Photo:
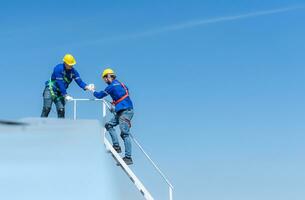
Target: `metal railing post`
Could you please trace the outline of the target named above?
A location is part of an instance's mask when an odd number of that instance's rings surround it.
[[[169,200],[173,200],[173,189],[170,185],[169,188]]]

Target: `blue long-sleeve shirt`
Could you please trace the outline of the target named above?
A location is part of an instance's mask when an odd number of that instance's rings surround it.
[[[114,80],[113,82],[106,87],[104,91],[96,92],[93,93],[93,94],[96,98],[101,99],[107,96],[108,95],[110,95],[114,102],[115,101],[116,101],[123,97],[125,94],[126,96],[126,91],[125,89],[118,80]],[[133,109],[133,104],[130,98],[130,96],[129,96],[123,100],[116,105],[115,106],[115,112],[118,112],[122,110],[129,109]],[[127,90],[129,89],[125,86]]]
[[[66,70],[64,64],[62,63],[63,64],[58,64],[54,69],[50,80],[56,83],[53,86],[53,91],[57,93],[60,92],[60,95],[65,96],[67,93],[66,89],[68,88],[70,83],[74,80],[78,85],[78,86],[84,90],[87,85],[87,84],[82,81],[79,74],[75,68],[73,68],[70,70]],[[47,80],[46,85],[49,85],[49,81],[48,82]]]

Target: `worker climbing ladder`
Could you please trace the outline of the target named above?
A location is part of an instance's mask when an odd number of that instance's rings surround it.
[[[129,167],[125,163],[118,153],[115,150],[110,143],[106,137],[106,130],[107,129],[103,128],[103,134],[104,142],[107,152],[109,152],[118,164],[134,184],[136,187],[144,197],[144,198],[148,200],[152,200],[154,199],[150,193],[139,179]],[[173,186],[164,174],[145,151],[143,148],[133,135],[131,133],[131,137],[133,141],[139,148],[154,168],[160,175],[166,183],[168,185],[169,193],[169,200],[173,200]],[[76,120],[77,118],[77,102],[80,101],[102,101],[103,127],[106,122],[107,110],[111,110],[111,106],[110,103],[103,99],[73,99],[73,119]]]

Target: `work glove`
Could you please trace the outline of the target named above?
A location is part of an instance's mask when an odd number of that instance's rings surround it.
[[[95,85],[94,84],[90,84],[86,86],[86,89],[92,92],[96,91],[95,90]]]
[[[72,101],[73,99],[74,98],[68,95],[66,95],[65,98],[66,101]]]

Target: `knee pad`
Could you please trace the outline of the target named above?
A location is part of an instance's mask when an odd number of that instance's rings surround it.
[[[65,109],[63,108],[61,108],[57,110],[58,116],[58,118],[65,118]]]
[[[106,123],[105,126],[106,130],[108,130],[114,127],[111,125],[112,124]]]
[[[124,138],[128,137],[128,134],[121,132],[120,136],[124,141]]]

